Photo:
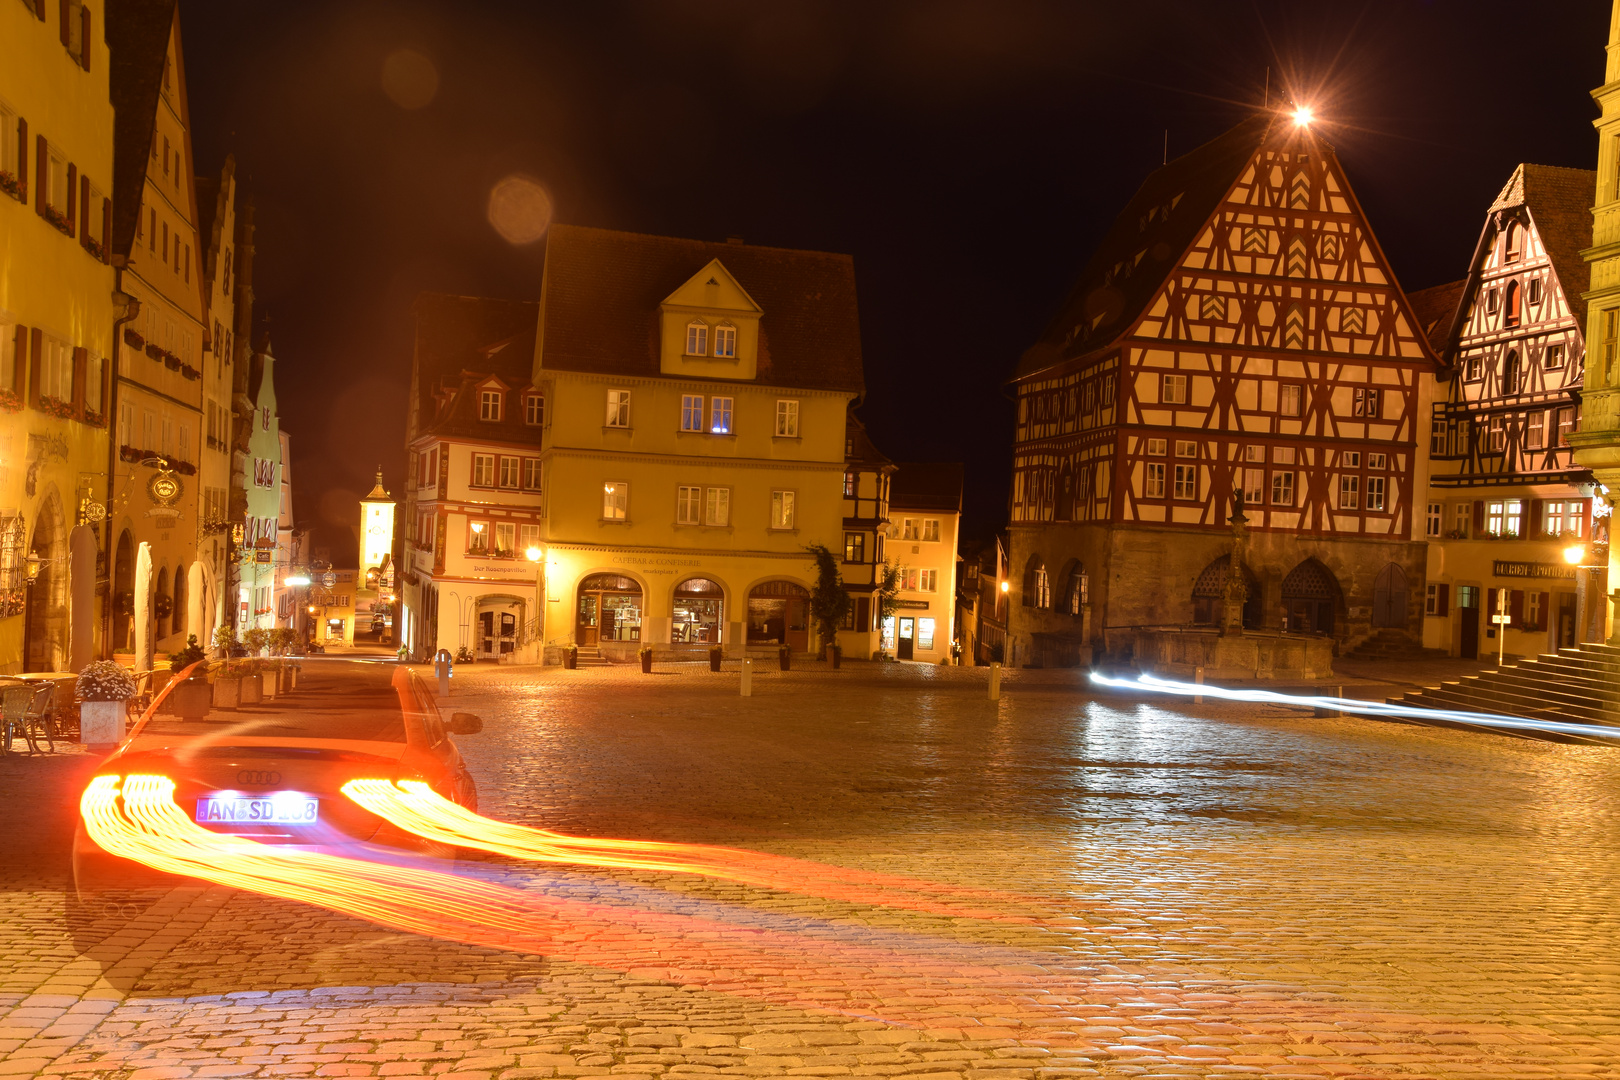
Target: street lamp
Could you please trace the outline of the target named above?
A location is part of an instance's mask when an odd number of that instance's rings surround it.
[[[1563,550],[1563,556],[1566,562],[1572,566],[1579,566],[1583,561],[1586,554],[1585,545],[1575,544]]]

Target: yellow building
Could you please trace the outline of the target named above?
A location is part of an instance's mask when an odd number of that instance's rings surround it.
[[[108,459],[106,358],[112,354],[115,279],[108,261],[115,117],[109,87],[109,53],[99,13],[75,1],[67,4],[0,4],[0,673],[77,668],[94,657],[98,619],[97,561]]]
[[[889,505],[889,558],[900,570],[896,612],[881,625],[883,649],[897,659],[938,663],[949,658],[955,634],[957,556],[964,467],[954,463],[900,463],[893,475]]]
[[[538,635],[553,656],[561,645],[626,657],[644,645],[668,652],[701,653],[717,643],[738,655],[748,647],[814,649],[808,602],[815,569],[805,546],[841,546],[847,407],[864,392],[853,271],[848,256],[556,226],[549,236],[538,316],[531,339],[492,324],[484,336],[467,330],[457,348],[436,352],[437,371],[425,366],[420,323],[413,399],[411,474],[419,486],[406,498],[413,564],[406,569],[407,630],[415,654],[464,646],[481,655],[516,650],[528,634]],[[497,359],[532,340],[532,364]],[[454,437],[434,438],[433,425],[454,422]],[[485,318],[476,308],[464,312],[469,325]],[[512,626],[515,644],[506,650],[503,627]]]
[[[108,37],[120,59],[113,86],[117,115],[113,258],[122,291],[135,299],[138,311],[121,329],[112,394],[116,451],[108,510],[112,529],[113,649],[136,651],[136,664],[146,667],[152,653],[182,647],[188,633],[205,638],[209,626],[190,622],[197,613],[216,610],[219,588],[206,561],[201,575],[195,572],[201,528],[200,467],[206,455],[220,455],[205,471],[211,479],[223,474],[219,461],[228,451],[205,444],[204,385],[219,380],[219,358],[208,350],[207,304],[178,8],[114,11]]]

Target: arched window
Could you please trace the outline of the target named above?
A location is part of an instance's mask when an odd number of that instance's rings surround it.
[[[1520,371],[1519,354],[1515,351],[1510,350],[1506,355],[1503,364],[1501,394],[1515,394],[1519,392]]]
[[[737,328],[729,323],[723,323],[714,328],[714,348],[713,353],[715,357],[730,358],[735,356]]]
[[[1515,222],[1508,226],[1504,248],[1504,262],[1509,263],[1517,262],[1522,257],[1523,241],[1523,231],[1519,223]]]
[[[688,324],[686,335],[686,355],[703,356],[708,354],[708,325],[700,320],[694,320]]]
[[[1044,563],[1038,555],[1032,557],[1026,569],[1022,597],[1022,605],[1043,608],[1051,608],[1051,592],[1050,579]]]
[[[1521,292],[1519,283],[1515,281],[1507,285],[1504,323],[1505,327],[1514,327],[1519,325],[1521,320]]]
[[[1088,574],[1083,564],[1077,563],[1070,569],[1064,589],[1062,610],[1073,616],[1079,616],[1083,613],[1085,605],[1089,603]]]

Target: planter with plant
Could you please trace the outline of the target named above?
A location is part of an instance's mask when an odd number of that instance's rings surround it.
[[[810,600],[810,613],[820,640],[835,648],[837,630],[843,623],[850,609],[851,600],[841,578],[837,556],[824,545],[813,544],[806,547],[815,564],[817,576]],[[784,659],[783,670],[787,670],[787,663]]]
[[[228,659],[232,654],[233,647],[240,646],[233,626],[221,625],[214,632],[212,642],[219,659]]]
[[[90,663],[80,673],[75,685],[75,696],[80,705],[81,743],[94,748],[102,748],[118,744],[125,734],[128,699],[135,694],[135,683],[130,673],[112,660],[98,660]]]
[[[474,656],[468,647],[464,645],[458,648],[455,658],[455,663],[465,663],[469,664],[474,662]]]
[[[834,670],[841,668],[841,647],[835,643],[827,645],[825,653],[826,659]]]
[[[170,689],[167,704],[169,712],[187,719],[200,719],[207,716],[212,702],[212,688],[207,680],[206,655],[194,635],[190,635],[184,648],[170,655],[170,671],[171,681],[179,680]]]
[[[641,669],[643,673],[651,673],[652,669],[653,655],[653,649],[649,646],[643,646],[638,651]]]
[[[787,671],[791,669],[791,657],[792,655],[790,646],[784,644],[778,647],[778,652],[779,666],[781,671]]]
[[[242,641],[248,651],[248,656],[257,657],[262,655],[267,647],[269,639],[269,632],[263,627],[252,627],[242,635]]]
[[[0,389],[0,411],[14,413],[21,411],[24,404],[23,398],[15,391],[10,389]]]
[[[574,670],[577,668],[578,656],[578,648],[576,644],[569,644],[563,653],[563,665],[566,670]]]
[[[709,667],[712,672],[720,672],[723,656],[723,650],[718,644],[710,648],[708,653]]]

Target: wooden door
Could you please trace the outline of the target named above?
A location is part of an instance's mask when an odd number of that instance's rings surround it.
[[[595,646],[598,642],[598,618],[600,595],[593,593],[579,595],[575,641],[579,646]]]
[[[1478,588],[1458,588],[1459,602],[1457,612],[1460,628],[1459,657],[1466,659],[1477,659],[1479,654],[1480,609],[1478,605]]]
[[[1372,626],[1376,628],[1407,628],[1407,580],[1403,570],[1396,564],[1390,563],[1381,570],[1375,580],[1372,616]]]
[[[898,630],[896,656],[899,660],[912,660],[914,655],[914,636],[915,618],[901,617],[898,621]]]

